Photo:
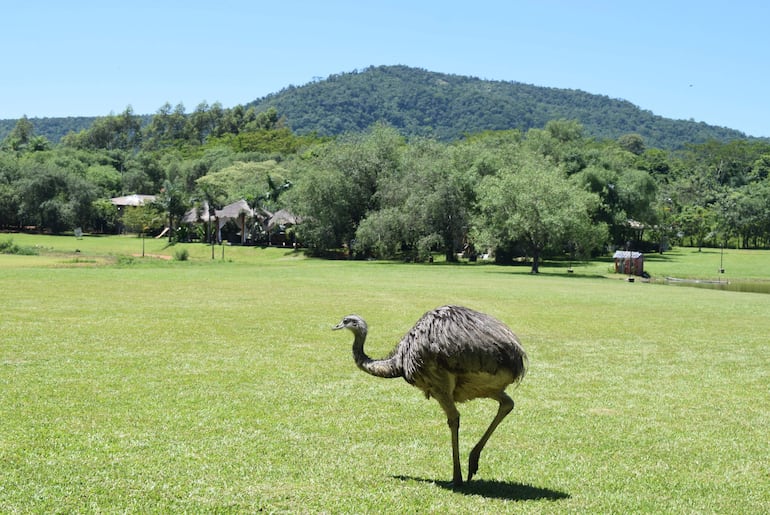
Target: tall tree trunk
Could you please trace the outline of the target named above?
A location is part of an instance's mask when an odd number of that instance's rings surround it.
[[[533,274],[538,274],[539,272],[540,256],[541,252],[539,248],[535,248],[533,252],[533,256],[531,272]]]

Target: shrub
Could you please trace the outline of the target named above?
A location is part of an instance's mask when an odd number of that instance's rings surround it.
[[[37,249],[33,247],[21,247],[13,242],[12,237],[4,241],[0,241],[0,254],[7,254],[30,255],[37,255],[38,253]]]

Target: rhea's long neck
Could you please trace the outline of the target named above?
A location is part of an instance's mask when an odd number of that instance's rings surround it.
[[[385,378],[394,378],[402,376],[402,372],[401,367],[397,364],[395,356],[386,359],[378,360],[371,359],[364,351],[364,345],[366,338],[366,333],[363,334],[356,332],[353,347],[353,355],[355,362],[360,369],[374,376]]]

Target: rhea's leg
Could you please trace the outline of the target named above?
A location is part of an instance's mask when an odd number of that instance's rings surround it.
[[[497,399],[499,403],[499,408],[495,417],[482,437],[472,450],[469,456],[468,482],[469,482],[478,469],[478,464],[481,452],[492,434],[505,417],[514,409],[514,402],[505,392],[501,392]]]
[[[454,402],[449,396],[432,394],[437,400],[445,412],[447,417],[447,421],[451,434],[452,453],[453,465],[453,478],[452,483],[455,488],[462,486],[463,482],[460,463],[459,448],[459,433],[460,415],[456,407]]]

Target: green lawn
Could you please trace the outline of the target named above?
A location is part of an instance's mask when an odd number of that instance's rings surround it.
[[[524,267],[424,265],[310,260],[288,250],[232,247],[214,248],[189,244],[189,261],[166,260],[182,247],[146,239],[144,259],[141,240],[133,237],[54,237],[11,235],[17,245],[39,247],[39,256],[0,255],[2,303],[0,362],[0,513],[339,512],[471,513],[529,512],[630,513],[766,513],[770,511],[770,346],[770,295],[716,291],[610,279],[608,260],[576,264],[572,275],[553,263],[535,277]],[[356,369],[350,350],[352,335],[329,330],[344,315],[356,311],[370,322],[369,354],[384,356],[424,311],[445,303],[465,304],[503,319],[519,334],[530,356],[530,370],[519,388],[511,391],[517,408],[492,437],[481,459],[478,479],[459,492],[447,488],[452,473],[449,434],[440,406],[403,381],[372,378]],[[716,277],[720,251],[681,249],[648,259],[645,266],[655,276]],[[495,413],[495,402],[479,400],[463,404],[460,434],[464,472],[469,451]],[[768,280],[770,252],[724,251],[725,276]]]

